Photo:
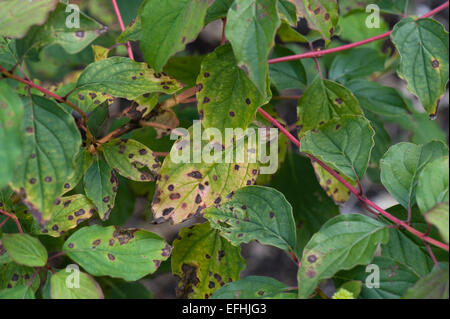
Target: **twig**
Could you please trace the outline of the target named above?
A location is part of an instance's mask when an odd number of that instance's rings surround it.
[[[116,0],[111,0],[118,22],[122,32],[125,30],[124,24],[122,19],[120,11],[117,4]],[[130,59],[134,60],[134,57],[133,52],[131,47],[130,42],[127,42],[127,46],[128,54]]]
[[[16,215],[0,209],[0,214],[2,214],[10,218],[15,222],[19,232],[22,233],[23,233],[23,230],[19,221]]]

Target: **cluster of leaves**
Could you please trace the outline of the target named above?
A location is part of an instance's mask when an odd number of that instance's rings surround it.
[[[67,25],[71,10],[67,3],[55,0],[25,1],[0,1],[0,66],[0,209],[0,298],[64,298],[149,297],[149,292],[136,281],[158,271],[169,271],[179,278],[177,296],[191,298],[305,298],[322,296],[317,286],[330,278],[338,288],[333,298],[448,298],[448,251],[436,248],[383,217],[373,218],[361,213],[339,215],[339,205],[349,200],[350,192],[329,171],[334,170],[351,185],[358,185],[367,174],[374,183],[381,183],[399,203],[385,213],[405,221],[431,239],[448,243],[449,184],[447,135],[432,121],[448,80],[449,39],[442,25],[432,19],[403,18],[408,1],[264,0],[143,0],[139,7],[128,9],[131,23],[120,35],[82,12],[78,29]],[[282,122],[273,108],[290,88],[303,91],[297,106],[300,151],[321,161],[313,161],[288,148],[287,138],[279,137],[279,170],[272,176],[258,176],[262,162],[174,162],[171,155],[160,156],[171,150],[177,152],[191,143],[191,134],[172,143],[166,133],[179,125],[188,128],[194,119],[201,119],[203,128],[230,128],[267,127],[271,124],[256,112],[261,107]],[[253,241],[282,249],[298,263],[298,287],[290,287],[272,278],[255,276],[239,279],[246,262],[240,255],[241,245]],[[269,64],[269,59],[302,53],[314,44],[335,48],[346,41],[356,42],[389,30],[384,20],[377,29],[364,28],[367,16],[364,5],[376,2],[384,13],[399,17],[390,38],[396,47],[385,48],[380,41],[344,52],[328,55],[319,61],[308,60]],[[205,222],[183,228],[170,246],[162,237],[145,230],[121,228],[133,212],[137,196],[149,199],[155,222],[179,223],[201,214]],[[224,42],[208,55],[190,56],[185,46],[196,39],[203,27],[216,20],[224,20]],[[417,96],[426,113],[417,111],[396,89],[378,84],[378,78],[396,71],[407,83],[408,90]],[[108,57],[111,50],[124,53],[119,43],[139,41],[145,63],[121,56]],[[111,7],[101,1],[91,1],[83,9],[113,25]],[[392,141],[384,124],[397,123],[412,135],[409,141]],[[373,263],[380,268],[379,288],[369,290],[365,265]],[[81,267],[78,290],[67,285],[71,275],[63,266],[75,263]],[[199,110],[176,106],[193,85]],[[111,104],[120,98],[130,105],[125,111],[113,114]],[[56,267],[49,251],[66,256]],[[233,150],[239,141],[233,139],[225,148]],[[296,28],[299,20],[306,22],[307,30]]]

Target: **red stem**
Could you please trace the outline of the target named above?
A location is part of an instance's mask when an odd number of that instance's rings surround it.
[[[389,37],[393,31],[387,32],[374,37],[357,42],[345,45],[330,49],[319,51],[313,51],[301,54],[283,57],[269,60],[268,63],[272,64],[308,58],[313,58],[320,57],[325,55],[339,52],[347,50],[353,48],[385,38]],[[421,17],[422,18],[428,18],[446,9],[450,5],[448,0],[447,2],[438,7]]]
[[[449,251],[449,246],[430,237],[418,231],[403,221],[390,214],[368,199],[334,170],[319,160],[319,159],[312,155],[307,154],[308,157],[319,165],[334,177],[357,197],[361,202],[370,207],[395,224],[404,228],[411,233],[418,237],[425,242],[432,244],[444,250]],[[300,141],[295,138],[291,133],[284,128],[284,126],[262,109],[259,107],[258,112],[281,131],[294,145],[300,148]]]
[[[23,233],[23,230],[19,221],[16,215],[13,214],[3,210],[0,210],[0,214],[2,214],[9,217],[10,218],[16,223],[18,230],[21,233]]]
[[[117,4],[116,0],[111,0],[113,7],[122,32],[125,30],[124,24],[122,19],[120,11]],[[134,60],[134,57],[130,43],[131,42],[127,42],[127,46],[128,54],[130,59]]]

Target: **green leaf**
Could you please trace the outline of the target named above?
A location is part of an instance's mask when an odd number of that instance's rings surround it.
[[[134,212],[134,208],[136,203],[136,197],[126,179],[120,176],[118,176],[119,185],[115,204],[108,220],[103,223],[103,225],[110,226],[110,225],[121,226],[125,224]],[[136,182],[137,187],[141,190],[143,189],[146,190],[141,183]],[[148,183],[148,187],[154,187],[154,184]]]
[[[194,137],[201,133],[191,127],[188,135],[181,138],[173,145],[170,155],[166,157],[161,169],[161,178],[157,181],[155,195],[152,205],[155,221],[171,219],[175,223],[179,223],[208,207],[214,204],[218,204],[226,200],[228,195],[244,186],[254,184],[259,173],[259,165],[254,157],[255,153],[250,153],[250,149],[257,150],[252,144],[248,142],[246,137],[237,137],[234,144],[226,143],[224,151],[221,146],[211,158],[205,158],[205,154],[200,158],[202,150],[216,144],[215,140],[209,145],[203,139],[201,143],[194,142]],[[229,160],[228,156],[240,151],[243,150],[242,155],[243,162],[237,163],[233,157]]]
[[[148,0],[145,4],[141,12],[142,30],[140,45],[146,61],[159,73],[167,61],[171,56],[185,48],[186,44],[194,40],[203,27],[207,9],[210,1],[204,0],[167,0],[163,2],[156,0]]]
[[[146,286],[139,282],[126,282],[122,280],[117,280],[102,278],[101,283],[103,283],[102,285],[106,299],[152,299],[153,295],[151,291],[148,290]]]
[[[428,163],[423,169],[418,178],[416,194],[417,203],[422,213],[424,213],[432,209],[437,204],[449,201],[449,157],[445,156]]]
[[[343,83],[347,82],[350,80],[360,78],[366,78],[376,72],[380,72],[384,70],[384,57],[374,49],[368,48],[358,48],[349,51],[343,54],[339,54],[334,60],[329,71],[329,79],[335,81]]]
[[[198,109],[202,119],[202,123],[205,128],[218,128],[223,134],[226,128],[241,128],[245,130],[249,124],[253,121],[258,108],[262,105],[264,101],[262,96],[252,82],[248,78],[243,70],[238,67],[230,44],[218,48],[203,60],[200,74],[197,80],[198,93],[197,91]]]
[[[105,227],[96,225],[82,228],[69,237],[64,244],[63,251],[73,260],[79,264],[89,273],[94,276],[107,276],[121,278],[127,281],[135,281],[153,272],[159,267],[160,263],[168,258],[170,254],[171,247],[162,240],[159,236],[147,231],[134,229],[119,229],[113,226]]]
[[[24,285],[18,285],[14,287],[1,290],[0,291],[0,299],[35,299],[35,297],[33,291],[28,286]]]
[[[372,261],[375,251],[379,243],[386,243],[389,237],[386,225],[366,216],[357,214],[349,214],[336,217],[326,223],[317,234],[315,234],[305,248],[298,273],[299,293],[299,298],[307,298],[314,290],[320,280],[332,277],[336,273],[340,270],[350,269],[359,264],[367,264]]]
[[[435,271],[425,277],[421,278],[416,284],[407,291],[403,297],[403,299],[449,299],[449,269],[443,269],[441,270]]]
[[[84,195],[79,194],[66,197],[63,197],[57,200],[57,205],[52,212],[50,220],[46,225],[43,233],[54,237],[58,237],[69,231],[69,230],[77,227],[82,222],[92,217],[92,216],[96,210],[95,207],[89,199]]]
[[[164,66],[164,72],[180,81],[184,84],[188,86],[195,86],[197,78],[200,73],[201,65],[203,60],[205,56],[203,55],[195,56],[175,56],[169,59],[168,63]]]
[[[24,113],[23,104],[20,98],[8,84],[6,81],[1,81],[0,84],[0,164],[0,189],[10,182],[13,177],[14,168],[22,149],[21,132],[20,127]]]
[[[19,1],[2,1],[0,4],[0,11],[3,13],[0,19],[0,35],[17,38],[23,37],[27,32],[31,26],[43,24],[47,18],[50,11],[54,10],[58,2],[57,0],[39,0],[32,2]]]
[[[9,255],[16,263],[27,266],[34,267],[39,267],[44,266],[47,262],[48,257],[47,252],[45,248],[39,241],[39,240],[29,235],[22,233],[15,234],[8,234],[2,238],[2,242]]]
[[[58,44],[69,54],[75,54],[80,52],[107,30],[107,28],[82,12],[78,8],[70,7],[64,3],[58,3],[56,9],[50,13],[44,26],[36,26],[32,27],[24,38],[17,41],[17,47],[18,55],[22,57],[28,54],[31,56],[38,56],[42,47]]]
[[[301,256],[303,248],[314,234],[319,231],[321,226],[328,220],[339,214],[339,209],[321,188],[312,169],[310,160],[295,153],[289,151],[285,162],[279,171],[274,177],[270,185],[281,192],[292,206],[296,225],[297,241],[295,248],[296,255]]]
[[[157,156],[148,148],[144,145],[134,140],[129,140],[115,139],[102,145],[102,149],[107,163],[119,174],[131,180],[138,181],[154,181],[159,172],[161,165]]]
[[[317,128],[321,125],[330,120],[347,115],[363,115],[363,112],[359,105],[358,101],[355,97],[349,90],[335,82],[324,80],[322,80],[318,75],[303,94],[298,102],[298,112],[299,120],[296,122],[299,127],[299,137],[302,138],[306,132]]]
[[[24,100],[25,106],[25,116],[22,125],[22,137],[24,144],[23,152],[16,165],[12,187],[17,192],[21,194],[25,202],[32,212],[38,223],[42,226],[50,219],[55,200],[62,194],[66,181],[74,172],[74,157],[79,151],[81,144],[81,136],[75,124],[73,117],[54,102],[41,97],[32,95],[29,99]]]
[[[227,15],[226,36],[232,45],[239,67],[243,69],[248,76],[253,82],[263,96],[267,95],[266,81],[269,71],[269,67],[267,63],[269,53],[274,44],[275,34],[280,22],[277,11],[277,0],[235,0]]]
[[[427,222],[437,227],[441,236],[446,243],[449,243],[449,206],[448,202],[446,203],[441,203],[437,205],[425,214],[425,218]]]
[[[260,186],[250,186],[239,189],[232,195],[230,200],[219,206],[210,208],[205,211],[204,217],[208,219],[212,227],[219,230],[221,236],[229,240],[233,245],[238,246],[243,243],[248,243],[253,240],[256,240],[262,244],[274,246],[284,250],[288,253],[294,249],[296,244],[296,237],[295,224],[292,212],[292,207],[287,201],[283,194],[274,189]]]
[[[297,19],[298,21],[297,14],[297,9],[295,4],[290,2],[287,0],[278,0],[277,3],[278,10],[284,20],[285,20],[291,25],[295,27],[297,26]]]
[[[403,295],[420,277],[407,266],[399,262],[387,257],[375,257],[371,263],[379,268],[379,287],[370,288],[366,283],[367,280],[371,284],[375,284],[376,276],[372,279],[368,276],[375,275],[374,270],[365,266],[358,266],[350,270],[340,272],[334,277],[340,280],[359,280],[363,282],[360,298],[365,299],[400,299]]]
[[[301,13],[307,21],[310,29],[318,31],[323,39],[328,43],[333,35],[334,35],[339,18],[339,9],[338,4],[336,0],[302,0],[296,2]]]
[[[446,86],[449,76],[449,64],[448,60],[449,52],[449,37],[443,26],[437,21],[430,19],[421,19],[416,21],[411,18],[406,18],[399,22],[395,27],[391,37],[401,56],[401,62],[398,71],[399,76],[407,81],[409,91],[417,96],[425,109],[430,116],[435,116],[439,102],[446,90]]]
[[[74,269],[72,273],[65,270],[61,270],[51,276],[50,281],[50,295],[52,299],[103,299],[103,293],[101,288],[97,282],[92,277],[85,273]]]
[[[243,279],[227,284],[219,289],[212,295],[211,299],[297,299],[297,292],[287,292],[288,286],[275,279],[269,277],[255,276],[250,276]]]
[[[394,88],[383,86],[376,82],[369,81],[362,79],[356,79],[346,83],[346,87],[356,96],[362,108],[378,115],[395,117],[398,116],[403,116],[407,115],[408,107],[399,93]]]
[[[210,6],[207,11],[205,19],[205,25],[206,25],[213,21],[218,19],[225,18],[227,15],[228,11],[232,4],[233,4],[234,0],[220,0],[218,1],[214,1]]]
[[[84,92],[88,91],[97,95],[107,94],[132,100],[144,94],[154,92],[173,93],[180,89],[180,84],[175,80],[167,75],[156,73],[148,67],[146,63],[140,63],[124,57],[112,57],[91,64],[87,66],[78,79],[76,87]]]
[[[347,116],[340,119],[330,121],[320,127],[318,131],[308,131],[302,140],[301,151],[315,156],[347,176],[354,181],[362,180],[366,171],[374,144],[374,130],[372,129],[368,120],[359,116]]]
[[[173,244],[172,263],[172,273],[180,278],[177,289],[177,296],[180,298],[209,298],[213,292],[225,284],[239,279],[239,273],[245,268],[245,263],[240,254],[240,247],[234,247],[225,239],[220,236],[218,231],[210,228],[209,223],[195,225],[189,228],[183,228],[179,234],[180,238],[175,240]]]
[[[424,145],[417,145],[410,143],[400,143],[392,146],[380,161],[381,171],[381,180],[383,184],[392,196],[402,205],[406,208],[413,206],[416,201],[415,196],[418,179],[420,174],[425,166],[430,162],[440,157],[448,155],[448,148],[444,143],[435,141]]]
[[[114,206],[118,183],[117,178],[113,170],[104,160],[99,157],[96,157],[93,163],[89,168],[86,173],[83,180],[84,188],[87,196],[95,205],[102,220],[107,220],[111,211]]]
[[[306,77],[306,72],[302,63],[300,60],[299,60],[282,63],[272,64],[269,67],[270,77],[274,86],[281,91],[287,89],[304,88],[307,82]],[[278,46],[275,46],[271,58],[277,58],[285,56],[294,55],[295,53],[290,49]]]

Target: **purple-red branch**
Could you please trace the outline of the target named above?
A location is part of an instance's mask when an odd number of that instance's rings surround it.
[[[313,51],[301,54],[283,57],[269,60],[268,63],[272,64],[290,61],[303,59],[308,58],[315,58],[320,57],[325,55],[339,52],[351,49],[357,47],[379,40],[389,37],[393,31],[387,32],[374,37],[357,42],[345,45],[330,49],[319,51]],[[449,6],[448,0],[447,2],[438,7],[426,14],[420,18],[428,18],[444,10]]]
[[[120,11],[117,4],[116,0],[111,0],[113,7],[122,32],[126,29],[125,28],[121,15]],[[128,54],[130,59],[134,60],[134,56],[132,50],[130,42],[127,42],[127,48]]]

